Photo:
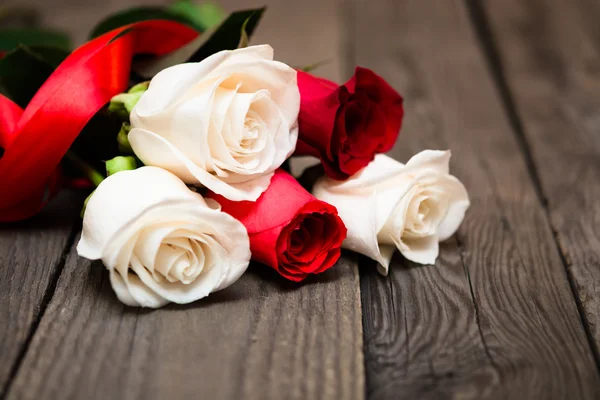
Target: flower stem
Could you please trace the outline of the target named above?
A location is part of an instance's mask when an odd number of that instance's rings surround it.
[[[86,178],[87,178],[97,187],[105,178],[102,174],[76,155],[70,150],[65,154],[65,158],[71,162],[76,168],[80,170]]]

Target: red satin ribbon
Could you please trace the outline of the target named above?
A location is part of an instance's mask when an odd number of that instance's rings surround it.
[[[47,202],[50,192],[58,181],[57,166],[77,136],[88,122],[113,96],[126,90],[129,81],[132,57],[140,53],[162,55],[182,46],[198,35],[193,29],[175,22],[162,21],[146,21],[115,29],[85,44],[73,52],[54,72],[39,90],[24,110],[0,94],[0,146],[6,150],[0,161],[0,222],[20,220],[36,214]]]

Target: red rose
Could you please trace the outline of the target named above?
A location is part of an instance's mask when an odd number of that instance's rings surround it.
[[[380,77],[368,69],[357,67],[354,76],[345,84],[340,86],[328,80],[316,77],[304,72],[298,72],[298,84],[301,96],[301,107],[299,117],[299,137],[295,155],[310,155],[320,158],[328,176],[335,179],[343,180],[357,172],[374,159],[375,154],[389,151],[393,146],[400,131],[403,115],[403,98]]]
[[[301,186],[292,176],[280,169],[275,172],[269,187],[256,202],[233,202],[211,192],[207,196],[218,201],[221,205],[223,210],[242,222],[249,232],[252,259],[272,267],[287,279],[298,282],[304,280],[308,275],[321,273],[333,266],[340,256],[342,242],[346,236],[346,228],[339,216],[335,207],[315,198]]]

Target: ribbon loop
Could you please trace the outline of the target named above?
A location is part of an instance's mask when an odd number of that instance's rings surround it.
[[[162,55],[181,47],[197,36],[197,32],[190,28],[177,22],[157,20],[141,22],[113,30],[83,45],[66,58],[47,80],[24,110],[5,97],[0,96],[0,146],[6,150],[0,161],[0,222],[20,220],[36,214],[48,201],[47,189],[55,184],[57,166],[75,139],[91,118],[115,95],[124,91],[129,83],[132,59],[135,54],[142,53]]]

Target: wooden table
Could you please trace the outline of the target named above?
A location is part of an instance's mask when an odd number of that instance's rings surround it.
[[[289,284],[257,264],[231,288],[190,306],[171,306],[155,311],[125,307],[114,298],[104,266],[77,257],[74,246],[79,239],[81,194],[63,193],[39,216],[27,222],[0,227],[0,398],[15,399],[481,399],[485,398],[600,399],[600,104],[600,3],[594,0],[309,0],[297,1],[274,0],[253,43],[272,43],[279,59],[296,66],[331,59],[318,73],[341,82],[349,77],[355,64],[375,69],[406,97],[406,117],[401,136],[391,155],[403,161],[424,148],[453,149],[451,168],[470,192],[472,205],[458,234],[442,246],[436,266],[421,267],[396,257],[387,277],[378,276],[374,263],[347,252],[332,271],[300,285]],[[98,18],[133,1],[39,0],[50,24],[69,28],[80,41]],[[227,9],[260,5],[262,1],[222,1]]]

